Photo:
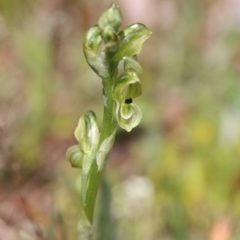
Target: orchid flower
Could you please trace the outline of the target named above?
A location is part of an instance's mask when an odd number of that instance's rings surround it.
[[[133,63],[138,66],[138,72],[140,72],[141,68],[139,64],[134,60],[129,58],[125,58],[125,70],[124,72],[113,86],[113,99],[115,102],[115,116],[119,126],[129,132],[138,125],[142,117],[142,113],[140,109],[132,100],[141,95],[142,91],[141,87],[141,83],[137,73],[132,67]]]

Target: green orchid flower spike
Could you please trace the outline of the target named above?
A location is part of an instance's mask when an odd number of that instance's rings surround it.
[[[74,134],[79,144],[70,147],[67,151],[66,156],[72,166],[81,169],[82,182],[81,185],[81,194],[82,208],[84,215],[81,230],[90,231],[93,221],[94,207],[101,176],[106,164],[109,152],[113,146],[118,124],[123,129],[129,132],[138,125],[142,117],[142,113],[140,109],[133,100],[142,94],[140,77],[142,69],[135,56],[140,53],[143,44],[151,33],[145,25],[139,23],[130,25],[119,32],[117,32],[122,22],[122,15],[118,6],[114,4],[100,16],[97,24],[90,28],[85,37],[83,43],[83,50],[86,60],[95,73],[102,79],[104,107],[103,123],[100,132],[97,124],[97,120],[94,112],[90,111],[83,115],[80,119]],[[119,66],[120,62],[124,62],[124,68],[123,72],[119,74]],[[92,234],[85,232],[82,236],[79,232],[79,240],[83,236],[89,236]]]
[[[141,109],[133,102],[133,99],[141,95],[142,91],[141,87],[141,83],[136,71],[129,66],[137,65],[137,61],[135,64],[133,59],[125,58],[126,63],[125,64],[125,70],[124,72],[113,86],[113,98],[115,102],[115,116],[119,126],[129,132],[130,131],[139,124],[142,117]],[[140,65],[137,69],[138,73],[140,72]]]

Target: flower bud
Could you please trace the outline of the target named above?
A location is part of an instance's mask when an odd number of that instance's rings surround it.
[[[91,27],[87,33],[84,40],[84,52],[86,51],[90,51],[96,54],[100,45],[102,41],[101,33],[100,28],[96,25],[92,27]]]
[[[109,41],[113,41],[112,40],[117,38],[116,32],[114,28],[112,26],[108,26],[104,29],[103,34],[103,38],[105,43],[108,43]]]
[[[106,56],[110,58],[115,54],[118,49],[119,43],[119,38],[115,31],[113,27],[109,26],[107,26],[104,31],[103,35],[104,39],[104,41],[106,44],[104,48],[104,50],[106,54]]]
[[[78,168],[82,168],[83,158],[84,158],[84,154],[80,146],[81,145],[75,145],[73,146],[72,146],[67,150],[66,155],[67,158],[70,163],[71,163],[72,167]]]
[[[106,66],[104,65],[102,60],[98,55],[98,51],[102,41],[101,31],[98,25],[96,25],[91,28],[90,28],[85,37],[83,45],[84,54],[87,61],[90,67],[95,71],[98,76],[102,77],[106,76],[107,72]]]
[[[117,31],[122,22],[122,16],[119,7],[114,4],[112,4],[112,6],[101,15],[99,19],[98,24],[103,33],[104,31],[107,26],[111,26]]]
[[[86,154],[90,154],[96,150],[98,144],[99,136],[99,130],[97,125],[96,116],[93,111],[88,111],[87,113],[82,116],[79,120],[79,121],[78,125],[74,133],[75,137],[82,147],[83,152]]]

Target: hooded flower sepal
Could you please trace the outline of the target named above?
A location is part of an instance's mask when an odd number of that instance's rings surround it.
[[[150,36],[151,32],[149,30],[144,24],[138,23],[137,24],[133,24],[127,27],[118,33],[120,39],[119,48],[116,54],[114,55],[113,60],[114,62],[118,63],[124,56],[131,57],[140,53],[142,46],[146,39]]]
[[[82,147],[83,152],[86,154],[90,154],[96,151],[99,139],[99,131],[97,123],[97,119],[95,114],[93,111],[89,111],[83,115],[79,120],[78,125],[75,130],[74,134],[77,140]]]
[[[126,71],[122,74],[114,85],[113,88],[113,99],[115,102],[115,116],[119,126],[129,132],[135,127],[138,125],[142,117],[142,114],[140,109],[134,102],[133,104],[133,99],[141,95],[142,92],[141,87],[141,83],[136,72],[132,69],[127,71]]]
[[[85,57],[89,65],[94,71],[97,75],[101,77],[105,77],[107,74],[107,68],[104,63],[103,59],[99,56],[98,52],[101,44],[102,42],[101,30],[99,26],[97,25],[93,25],[95,26],[91,27],[85,36],[83,44],[83,49]]]
[[[119,45],[119,38],[117,34],[115,29],[111,26],[107,26],[104,31],[103,36],[105,44],[103,51],[105,52],[105,55],[107,59],[113,58],[111,57],[117,52]]]
[[[138,57],[132,57],[134,58],[129,57],[125,57],[127,56],[123,57],[124,63],[124,69],[125,71],[134,70],[137,74],[138,76],[142,74],[142,69],[140,65],[136,59],[134,59]]]
[[[90,160],[86,163],[84,161],[84,159],[92,159],[92,156],[96,153],[99,139],[99,129],[98,129],[96,116],[93,111],[88,111],[87,113],[82,116],[79,120],[77,128],[75,130],[74,134],[76,138],[79,143],[79,145],[75,145],[71,147],[67,150],[66,156],[70,163],[71,163],[72,167],[81,168],[82,168],[83,164],[90,166],[92,162]]]

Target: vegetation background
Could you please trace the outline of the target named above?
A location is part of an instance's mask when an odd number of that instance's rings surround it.
[[[99,202],[97,223],[101,223],[97,231],[96,240],[204,240],[237,240],[240,236],[240,51],[240,0],[131,0],[120,0],[115,2],[121,7],[124,20],[122,27],[138,22],[144,23],[153,33],[150,38],[144,45],[139,60],[144,72],[142,76],[143,94],[137,101],[143,113],[143,118],[139,126],[129,133],[120,129],[105,172],[105,179],[101,189],[102,197]],[[0,240],[73,240],[77,238],[76,226],[79,218],[79,205],[80,175],[78,170],[72,168],[65,158],[66,149],[75,143],[73,132],[81,115],[91,109],[96,112],[100,123],[103,109],[101,82],[86,63],[82,50],[82,41],[87,30],[96,23],[101,13],[110,6],[111,0],[0,0]]]

